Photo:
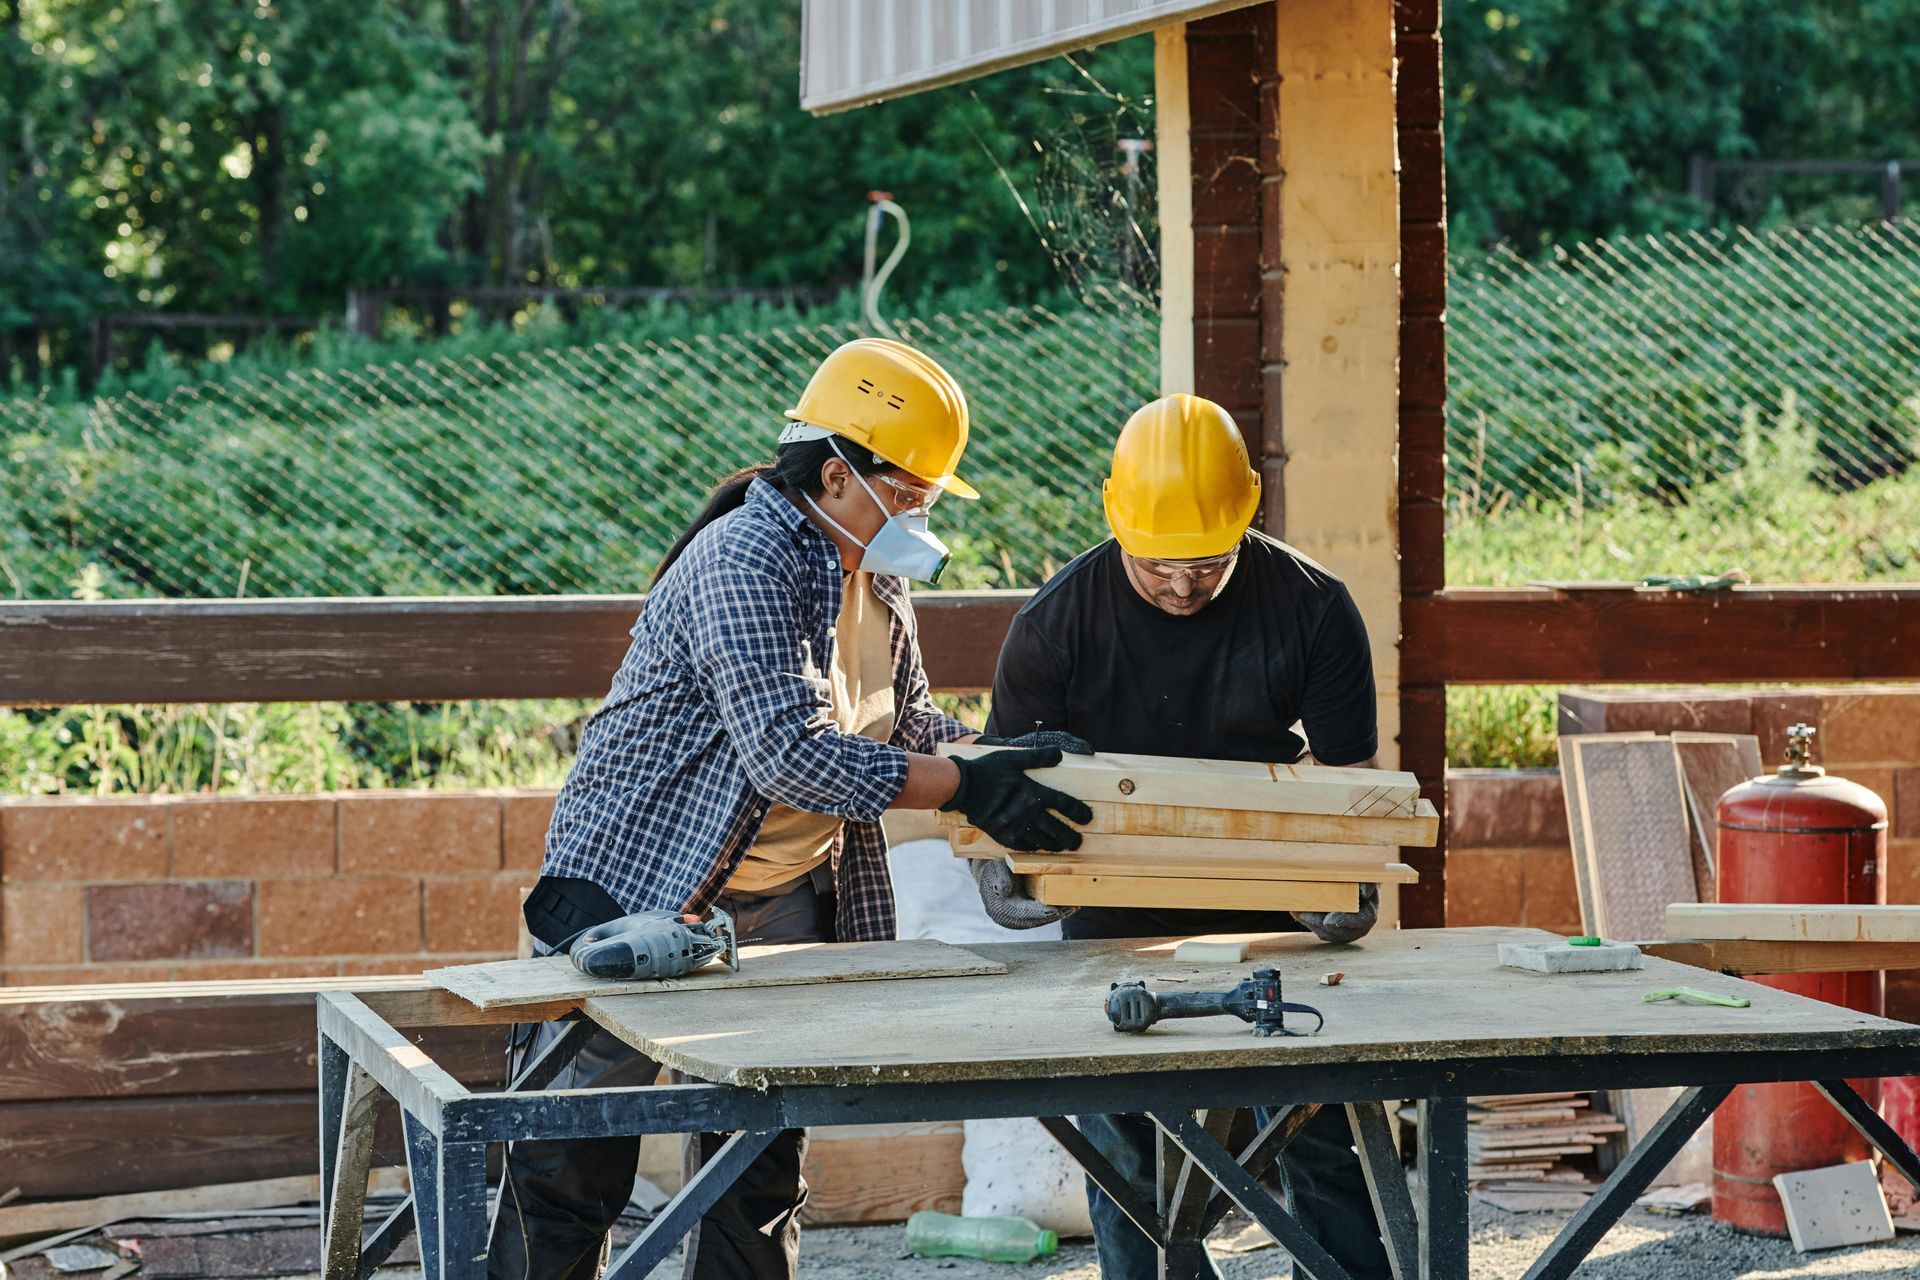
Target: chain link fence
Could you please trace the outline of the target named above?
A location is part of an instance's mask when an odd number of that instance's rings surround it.
[[[637,346],[599,346],[393,363],[339,372],[301,371],[187,387],[156,403],[129,396],[65,408],[30,400],[0,401],[0,592],[19,598],[638,592],[717,477],[770,455],[781,418],[820,358],[857,330],[832,324]],[[1583,244],[1536,263],[1506,253],[1454,275],[1450,310],[1449,573],[1459,583],[1745,566],[1772,580],[1920,578],[1920,473],[1908,478],[1920,429],[1920,229],[1892,226],[1773,233],[1689,234]],[[965,468],[986,500],[942,505],[939,526],[958,552],[949,585],[1031,585],[1105,534],[1097,485],[1118,423],[1157,391],[1157,317],[1142,299],[1103,294],[1077,310],[1009,309],[902,323],[902,335],[952,368],[971,398],[976,430]]]
[[[1773,581],[1920,577],[1920,484],[1907,479],[1920,442],[1920,228],[1888,225],[1763,233],[1685,234],[1586,243],[1533,263],[1505,253],[1452,279],[1449,318],[1449,578],[1467,582],[1513,582],[1532,576],[1631,576],[1637,572],[1744,566]]]
[[[770,457],[782,419],[820,359],[859,330],[836,324],[652,345],[588,347],[388,364],[344,372],[300,372],[186,388],[157,403],[122,397],[64,410],[33,402],[0,403],[0,434],[10,462],[0,486],[0,569],[9,595],[34,598],[566,593],[643,591],[656,564],[723,474]],[[1022,308],[901,323],[902,338],[932,353],[956,374],[969,395],[975,431],[963,470],[987,498],[941,506],[940,529],[957,550],[947,585],[1033,585],[1105,533],[1097,482],[1119,421],[1157,391],[1157,322],[1149,309],[1112,297],[1070,314]]]

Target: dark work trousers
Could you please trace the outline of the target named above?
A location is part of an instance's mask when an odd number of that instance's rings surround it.
[[[1293,1139],[1277,1163],[1291,1213],[1356,1280],[1391,1280],[1391,1273],[1344,1106],[1324,1106]],[[1210,933],[1274,932],[1296,928],[1288,915],[1275,913],[1107,908],[1083,908],[1063,922],[1068,939],[1186,936]],[[1144,1115],[1076,1116],[1080,1131],[1151,1204],[1156,1195],[1156,1126]],[[1159,1259],[1152,1243],[1110,1199],[1089,1181],[1086,1189],[1103,1280],[1156,1280]],[[1271,1113],[1256,1112],[1262,1125]]]
[[[633,1193],[641,1139],[626,1137],[514,1142],[508,1145],[502,1189],[492,1229],[488,1266],[489,1280],[593,1280],[608,1257],[608,1234]],[[800,1210],[807,1193],[801,1170],[807,1145],[804,1129],[783,1131],[706,1213],[690,1235],[683,1274],[687,1280],[792,1280],[797,1262]],[[796,890],[772,895],[725,895],[716,904],[733,917],[742,944],[823,941],[822,914],[831,909],[832,896],[804,880]],[[548,1088],[556,1090],[651,1085],[658,1076],[659,1066],[604,1030],[594,1036]],[[724,1142],[724,1135],[708,1134],[687,1142],[683,1162],[689,1175]],[[560,1034],[559,1023],[537,1024],[520,1061],[529,1061]]]

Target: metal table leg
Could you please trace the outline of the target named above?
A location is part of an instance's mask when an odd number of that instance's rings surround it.
[[[777,1136],[779,1131],[737,1132],[699,1170],[609,1267],[600,1280],[642,1280],[673,1251],[720,1196]]]
[[[1873,1147],[1900,1171],[1916,1191],[1920,1193],[1920,1157],[1845,1080],[1824,1080],[1811,1082],[1854,1126]]]
[[[1419,1280],[1419,1225],[1384,1103],[1347,1104],[1346,1109],[1371,1200],[1395,1280]]]
[[[424,1280],[483,1280],[487,1260],[487,1190],[485,1178],[485,1143],[447,1143],[411,1114],[402,1112]]]
[[[323,1273],[326,1280],[356,1280],[360,1260],[360,1234],[368,1185],[377,1105],[381,1092],[375,1081],[340,1046],[323,1036],[320,1043],[320,1178],[323,1244]]]
[[[1466,1100],[1459,1097],[1423,1099],[1419,1104],[1419,1167],[1423,1205],[1419,1225],[1419,1275],[1422,1280],[1467,1280],[1470,1253]]]

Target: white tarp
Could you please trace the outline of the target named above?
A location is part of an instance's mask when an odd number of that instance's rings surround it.
[[[970,78],[1167,25],[1250,5],[1258,0],[804,0],[801,105],[809,111],[828,112]]]

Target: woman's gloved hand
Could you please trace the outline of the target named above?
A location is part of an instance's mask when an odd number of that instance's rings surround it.
[[[1058,814],[1081,824],[1092,820],[1092,810],[1082,801],[1031,779],[1026,771],[1057,766],[1063,755],[1059,747],[1001,749],[976,758],[953,758],[960,773],[960,783],[952,798],[940,807],[944,811],[957,811],[996,842],[1012,850],[1053,852],[1077,849],[1081,842],[1080,833],[1067,825]]]
[[[1291,913],[1296,921],[1312,932],[1323,942],[1336,944],[1351,943],[1366,935],[1377,921],[1379,897],[1379,885],[1365,884],[1360,887],[1359,909],[1352,912],[1325,912],[1297,911]]]
[[[1013,738],[984,735],[977,736],[973,741],[975,745],[1002,747],[1035,748],[1057,748],[1066,753],[1081,755],[1094,755],[1094,748],[1089,742],[1065,731],[1055,730],[1036,730]]]
[[[1023,893],[1005,859],[997,858],[971,859],[968,865],[974,877],[985,912],[994,923],[1009,929],[1028,929],[1055,922],[1073,913],[1077,907],[1054,908]]]

